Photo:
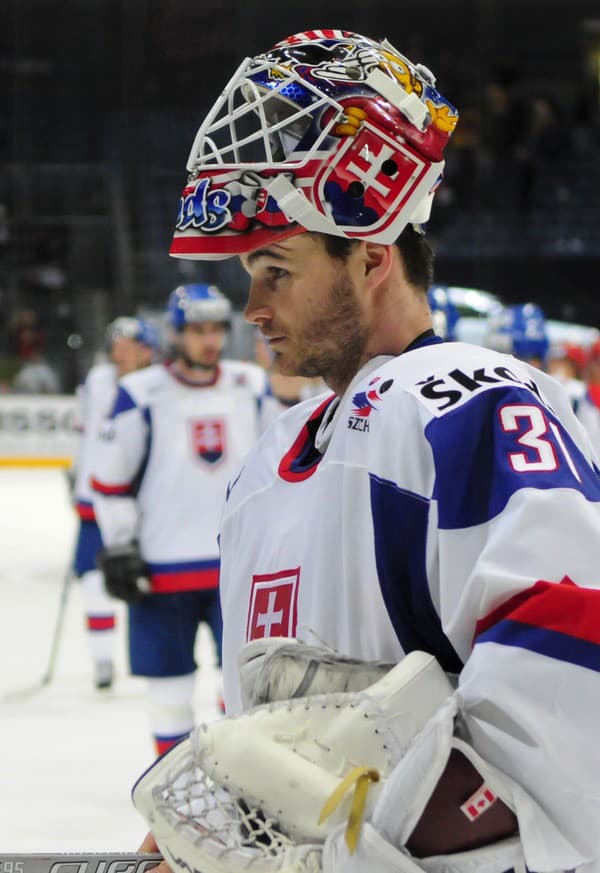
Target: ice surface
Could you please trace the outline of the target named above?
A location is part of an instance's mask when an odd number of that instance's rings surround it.
[[[64,475],[60,469],[0,468],[0,852],[132,851],[137,849],[148,828],[130,802],[132,784],[153,761],[154,755],[147,718],[144,680],[128,676],[124,632],[124,608],[118,604],[119,628],[116,681],[112,690],[100,692],[93,688],[91,663],[86,646],[80,593],[76,580],[71,584],[53,681],[37,693],[19,700],[6,700],[15,691],[36,685],[46,671],[65,575],[71,560],[77,523],[70,503]],[[209,635],[202,632],[196,657],[206,664],[197,683],[195,706],[198,720],[206,721],[217,717],[213,650]]]

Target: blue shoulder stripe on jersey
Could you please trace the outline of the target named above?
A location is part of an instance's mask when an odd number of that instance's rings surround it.
[[[461,529],[484,523],[501,513],[513,494],[522,488],[547,489],[567,488],[578,491],[591,501],[600,502],[600,479],[558,419],[526,388],[511,386],[481,392],[460,407],[430,421],[424,431],[433,451],[436,475],[433,496],[438,503],[439,525],[440,529]]]
[[[568,634],[517,621],[505,619],[477,636],[476,644],[493,642],[525,649],[562,661],[600,672],[600,647],[597,643],[572,636]]]
[[[138,470],[131,485],[131,494],[136,497],[139,492],[147,467],[149,461],[152,444],[152,438],[153,432],[151,411],[148,407],[144,407],[142,414],[147,426],[146,439],[144,453]]]
[[[399,488],[395,483],[370,475],[371,510],[373,522],[376,563],[381,591],[390,618],[404,652],[420,649],[432,653],[448,672],[460,672],[463,664],[442,629],[440,620],[432,603],[427,579],[425,558],[429,505],[429,501],[421,496]]]
[[[132,397],[126,389],[119,385],[117,391],[117,395],[114,402],[110,417],[112,419],[125,412],[136,407],[136,404]]]

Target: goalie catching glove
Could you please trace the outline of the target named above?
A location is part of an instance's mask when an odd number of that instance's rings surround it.
[[[104,575],[106,588],[109,594],[128,603],[137,603],[151,590],[145,564],[141,557],[138,545],[135,541],[127,544],[111,546],[100,551],[97,555],[97,563]]]
[[[258,706],[248,712],[200,726],[142,776],[133,790],[134,805],[145,817],[165,859],[176,873],[237,873],[245,870],[254,873],[393,873],[497,873],[524,865],[518,838],[506,839],[483,848],[417,859],[406,849],[452,755],[459,753],[471,762],[481,776],[476,794],[461,800],[466,826],[484,819],[499,795],[511,806],[511,790],[504,776],[484,762],[465,741],[454,735],[460,719],[452,686],[433,656],[414,651],[374,684],[358,692],[322,694]]]

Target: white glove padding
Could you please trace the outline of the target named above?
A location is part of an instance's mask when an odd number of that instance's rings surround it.
[[[363,661],[338,654],[324,647],[308,646],[293,638],[279,638],[255,639],[241,649],[237,659],[242,705],[244,711],[254,706],[274,701],[331,693],[360,691],[375,683],[394,667],[394,663],[377,661]]]
[[[144,815],[168,863],[179,873],[196,869],[205,873],[233,873],[250,869],[255,873],[320,870],[322,843],[341,826],[352,846],[359,837],[361,821],[373,817],[385,781],[410,746],[452,694],[451,685],[433,656],[414,651],[370,688],[356,693],[321,695],[260,706],[247,713],[203,725],[160,760],[138,782],[133,791],[134,806]]]

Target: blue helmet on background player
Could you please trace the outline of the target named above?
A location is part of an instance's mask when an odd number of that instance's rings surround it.
[[[549,340],[544,313],[538,305],[533,303],[526,303],[507,306],[490,316],[486,335],[483,344],[498,351],[509,353],[522,360],[544,364],[549,350]]]
[[[204,283],[193,283],[179,286],[170,294],[167,305],[167,320],[175,331],[180,332],[187,323],[218,322],[230,326],[232,310],[231,304],[227,297],[221,292],[217,286]]]
[[[447,340],[456,340],[456,325],[459,319],[459,312],[457,307],[450,299],[448,290],[448,286],[440,285],[432,285],[428,292],[428,301],[432,313],[433,325],[434,330],[437,335]]]
[[[160,350],[160,338],[159,333],[155,325],[146,319],[136,316],[120,316],[115,319],[107,326],[106,333],[106,344],[110,350],[115,340],[120,339],[132,339],[139,342],[155,351]]]
[[[135,316],[123,316],[117,318],[108,325],[105,335],[106,348],[111,361],[116,367],[119,378],[133,371],[149,365],[156,359],[161,348],[161,341],[158,329],[153,323],[143,318]]]

